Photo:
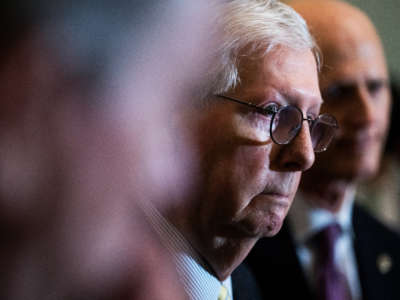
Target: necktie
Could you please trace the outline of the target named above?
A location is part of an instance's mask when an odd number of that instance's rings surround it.
[[[227,288],[223,285],[221,285],[220,291],[218,296],[218,300],[230,300],[229,294]]]
[[[339,224],[333,223],[322,230],[315,235],[312,240],[312,244],[315,248],[316,260],[314,265],[316,289],[317,295],[319,300],[350,300],[351,298],[350,293],[345,276],[337,267],[334,261],[334,251],[335,243],[341,232],[341,228]]]

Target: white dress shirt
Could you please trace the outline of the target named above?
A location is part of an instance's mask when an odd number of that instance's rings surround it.
[[[314,286],[312,270],[315,258],[315,254],[307,242],[313,235],[329,224],[336,222],[341,226],[342,232],[335,245],[335,262],[339,270],[345,275],[351,292],[352,300],[361,300],[361,294],[360,283],[357,268],[357,264],[353,247],[352,211],[354,200],[355,190],[347,191],[345,199],[340,211],[334,214],[327,210],[314,207],[304,200],[305,194],[298,193],[291,209],[290,208],[289,217],[292,231],[297,245],[296,250],[301,264],[311,286]]]
[[[140,204],[149,222],[159,236],[162,242],[169,252],[173,256],[177,271],[184,288],[190,299],[197,300],[217,300],[222,284],[227,288],[230,299],[233,299],[231,277],[222,282],[212,275],[210,269],[198,253],[194,249],[185,237],[180,233],[176,227],[165,219],[150,202]]]

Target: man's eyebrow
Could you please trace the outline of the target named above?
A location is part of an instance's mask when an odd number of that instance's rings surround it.
[[[289,104],[297,104],[304,98],[302,94],[291,91],[285,90],[276,91],[276,92],[279,98],[283,99]],[[311,106],[313,107],[316,105],[321,105],[325,102],[324,101],[322,97],[312,96],[311,95],[311,99],[315,100],[317,103],[314,105]]]
[[[381,84],[388,85],[390,84],[390,80],[388,78],[374,77],[367,77],[367,82],[375,82]]]

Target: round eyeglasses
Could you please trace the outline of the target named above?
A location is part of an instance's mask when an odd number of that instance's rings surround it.
[[[327,114],[321,114],[315,119],[308,117],[303,119],[303,112],[296,106],[290,105],[278,107],[277,105],[268,106],[264,108],[254,104],[223,95],[215,95],[226,100],[245,105],[256,110],[257,112],[266,116],[271,116],[270,126],[269,129],[271,138],[276,144],[283,145],[288,144],[295,138],[302,128],[303,121],[308,121],[310,129],[310,135],[314,152],[322,152],[326,150],[333,138],[338,127],[338,123],[334,116]]]

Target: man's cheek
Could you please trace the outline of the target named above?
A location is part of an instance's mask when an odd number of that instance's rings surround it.
[[[269,126],[267,118],[259,117],[248,118],[241,115],[237,115],[232,119],[233,130],[236,136],[240,138],[258,143],[266,143],[271,141],[269,131]]]
[[[294,192],[295,194],[297,190],[302,176],[302,172],[297,172],[294,176]]]

